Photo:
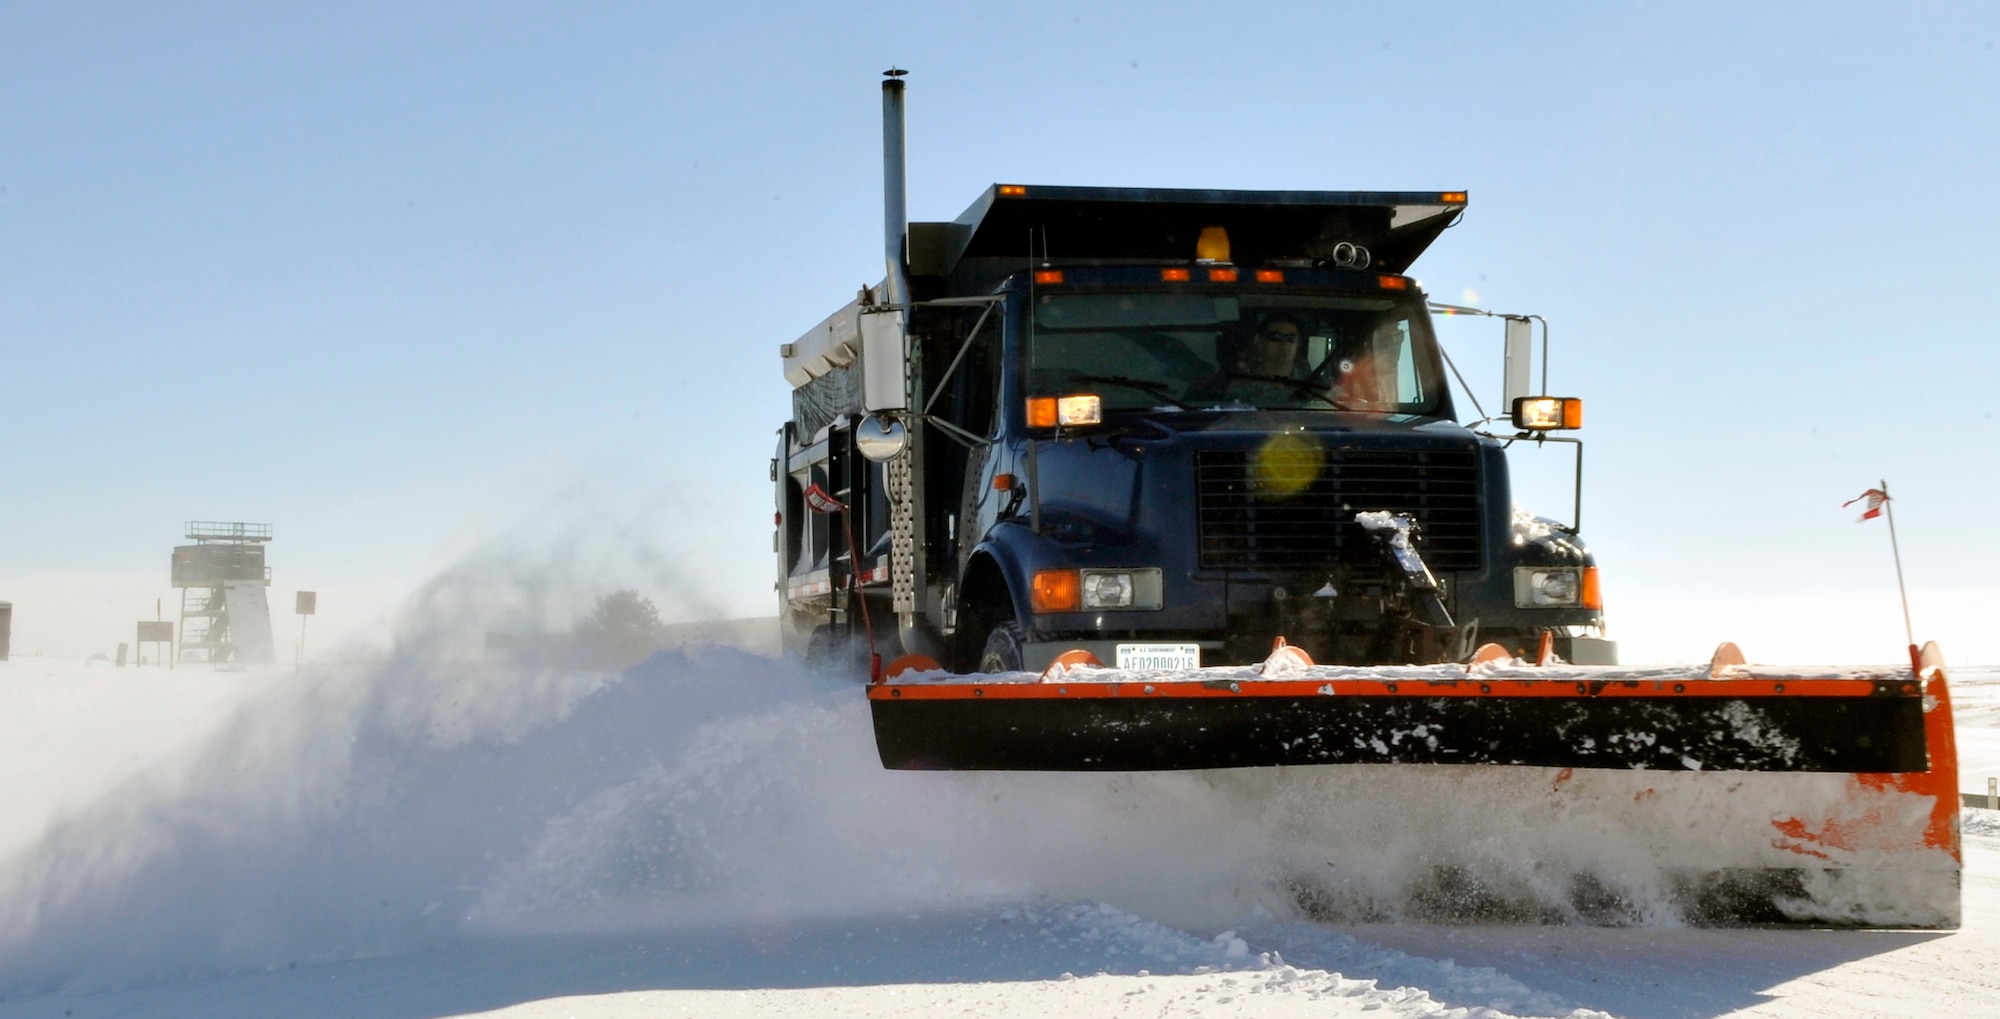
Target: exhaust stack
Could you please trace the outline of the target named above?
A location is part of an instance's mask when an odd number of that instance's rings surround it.
[[[882,84],[883,107],[884,197],[885,258],[887,265],[886,302],[893,305],[907,304],[909,299],[905,257],[905,244],[908,226],[907,213],[904,90],[903,77],[907,71],[893,67],[884,73],[886,79]]]

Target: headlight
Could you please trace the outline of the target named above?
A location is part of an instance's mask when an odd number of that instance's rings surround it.
[[[1057,401],[1057,419],[1059,424],[1065,426],[1095,425],[1102,423],[1102,409],[1101,398],[1093,393],[1060,397]]]
[[[1026,402],[1026,423],[1031,428],[1042,429],[1060,426],[1071,427],[1102,424],[1102,400],[1096,394],[1079,394],[1059,397],[1029,397]]]
[[[1101,608],[1123,608],[1132,605],[1134,588],[1133,577],[1129,572],[1085,573],[1082,579],[1082,604],[1086,609]]]
[[[1517,607],[1576,607],[1582,604],[1583,582],[1582,571],[1576,568],[1558,567],[1517,567],[1514,572],[1515,603]]]
[[[1512,408],[1512,419],[1516,427],[1531,431],[1545,431],[1561,429],[1577,429],[1582,427],[1582,400],[1575,398],[1541,397],[1521,397],[1514,400]]]
[[[1032,610],[1038,613],[1113,610],[1143,611],[1160,610],[1163,605],[1163,573],[1158,567],[1120,567],[1110,568],[1045,570],[1033,574],[1031,593]]]

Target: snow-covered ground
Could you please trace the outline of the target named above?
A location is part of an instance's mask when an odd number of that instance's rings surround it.
[[[461,640],[416,625],[383,663],[257,672],[137,670],[26,658],[0,668],[0,1016],[251,1016],[1052,1015],[1767,1016],[2000,1015],[2000,813],[1968,810],[1963,929],[1949,932],[1313,923],[1297,916],[1291,882],[1306,859],[1351,887],[1393,882],[1410,847],[1371,844],[1376,829],[1301,822],[1302,805],[1346,804],[1358,819],[1392,796],[1432,820],[1422,834],[1505,869],[1562,850],[1574,832],[1535,833],[1497,784],[1454,781],[1367,791],[1367,782],[1280,775],[950,775],[882,771],[858,689],[754,652],[714,645],[666,652],[620,677],[464,664]],[[1954,670],[1964,788],[1980,792],[2000,768],[2000,669]]]

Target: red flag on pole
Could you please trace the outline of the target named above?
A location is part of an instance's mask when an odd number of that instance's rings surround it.
[[[845,514],[849,507],[817,482],[813,482],[803,493],[803,501],[813,511],[820,514],[843,513],[847,552],[842,557],[847,561],[844,589],[852,595],[855,591],[862,565],[859,554],[855,550],[852,516]],[[854,600],[858,602],[862,618],[862,628],[867,640],[870,668],[870,682],[879,682],[881,678],[881,654],[876,650],[868,597],[859,597]]]
[[[1858,502],[1864,503],[1864,511],[1856,522],[1863,522],[1876,517],[1886,515],[1905,622],[1906,636],[1914,677],[1921,681],[1923,673],[1920,651],[1915,642],[1909,612],[1907,593],[1900,561],[1900,551],[1897,543],[1893,509],[1888,506],[1887,482],[1883,479],[1877,487],[1866,490],[1859,496],[1842,504],[1844,508]]]
[[[815,482],[809,486],[803,494],[805,503],[814,511],[823,514],[828,514],[845,510],[847,506]]]
[[[1890,499],[1885,492],[1879,489],[1872,488],[1867,490],[1861,495],[1842,504],[1843,508],[1850,506],[1857,502],[1864,502],[1864,511],[1856,522],[1861,522],[1878,517],[1882,514],[1882,506]]]

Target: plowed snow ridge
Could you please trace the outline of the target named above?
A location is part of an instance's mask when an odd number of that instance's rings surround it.
[[[1498,777],[1425,779],[1370,770],[1130,776],[885,773],[876,762],[864,704],[851,684],[740,650],[706,648],[664,653],[621,676],[470,667],[407,657],[377,668],[262,677],[271,685],[210,737],[60,821],[0,870],[0,987],[10,997],[45,989],[121,986],[167,977],[396,954],[488,936],[756,925],[1022,903],[1108,902],[1101,923],[1148,922],[1210,932],[1291,909],[1294,879],[1309,874],[1357,902],[1389,901],[1413,878],[1445,862],[1563,899],[1558,873],[1585,866],[1623,879],[1637,920],[1652,919],[1647,873],[1616,874],[1638,834],[1534,806],[1534,790]],[[1160,969],[1229,964],[1231,946],[1159,928]]]

